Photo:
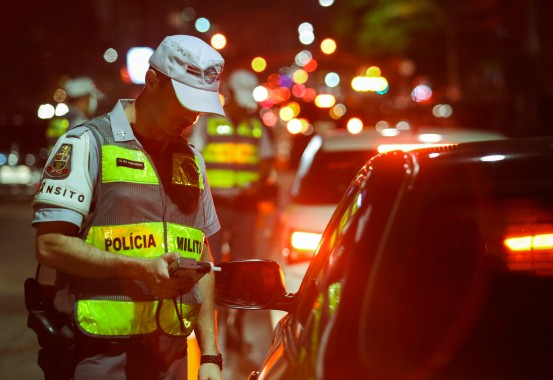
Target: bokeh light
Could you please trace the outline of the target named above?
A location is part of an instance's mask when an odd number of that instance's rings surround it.
[[[351,134],[356,134],[360,133],[363,129],[363,123],[360,118],[355,117],[348,120],[346,128],[347,128],[348,132],[353,133]]]
[[[262,57],[257,57],[252,60],[251,65],[252,69],[256,72],[261,72],[265,70],[267,66],[266,60]]]
[[[220,33],[215,33],[211,38],[211,44],[215,49],[219,50],[223,49],[226,45],[227,41],[225,36],[224,35]]]
[[[452,108],[450,105],[446,104],[438,104],[433,107],[432,112],[435,117],[440,118],[447,118],[451,116],[453,112]]]
[[[307,50],[304,50],[295,55],[294,62],[299,66],[303,66],[310,62],[312,58],[312,56],[311,52]]]
[[[55,114],[55,107],[50,104],[44,104],[40,105],[37,112],[37,116],[41,119],[47,119],[52,118]]]
[[[334,0],[319,0],[319,5],[321,5],[323,7],[328,7],[334,4]]]
[[[331,73],[327,73],[324,80],[326,85],[329,87],[336,87],[340,82],[340,78],[338,74],[334,72],[329,72]]]
[[[425,85],[418,85],[412,90],[411,94],[411,98],[416,102],[424,102],[429,100],[432,96],[432,90],[429,86]]]
[[[315,39],[315,37],[314,32],[307,30],[300,32],[299,36],[299,40],[302,44],[306,45],[310,45]]]
[[[315,101],[315,105],[320,108],[328,108],[332,107],[335,103],[336,102],[335,97],[331,94],[321,94],[316,96]]]
[[[339,119],[345,115],[346,111],[346,106],[343,104],[337,104],[330,108],[329,113],[330,117],[335,120]]]
[[[203,17],[201,17],[196,20],[194,25],[197,31],[203,33],[207,32],[210,29],[211,25],[210,21],[207,19]]]
[[[335,52],[337,47],[336,43],[333,39],[329,38],[325,38],[321,43],[320,47],[321,51],[325,54],[331,54]]]
[[[307,72],[306,71],[302,69],[299,69],[295,71],[292,76],[293,82],[297,84],[303,84],[307,82],[309,76]]]
[[[263,86],[257,86],[253,91],[252,95],[253,95],[255,101],[259,102],[263,102],[264,101],[268,98],[269,94],[268,89]]]
[[[113,48],[108,48],[104,53],[103,57],[106,62],[111,63],[115,62],[117,60],[118,56],[118,55],[117,51]]]
[[[149,67],[149,58],[153,53],[153,49],[149,47],[134,47],[128,50],[127,57],[127,71],[130,79],[132,83],[137,84],[145,84],[145,74]]]

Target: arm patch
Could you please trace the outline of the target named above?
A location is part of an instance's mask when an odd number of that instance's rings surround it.
[[[60,138],[53,150],[43,171],[41,182],[34,199],[33,204],[50,205],[65,208],[76,211],[84,216],[88,215],[90,205],[92,198],[92,186],[89,173],[89,159],[90,143],[88,134],[85,133],[78,136],[71,136],[65,135]]]

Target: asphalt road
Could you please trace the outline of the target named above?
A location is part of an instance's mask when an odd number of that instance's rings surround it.
[[[24,303],[23,284],[26,278],[34,276],[36,265],[34,257],[34,230],[30,225],[32,214],[29,198],[18,199],[8,198],[0,198],[0,240],[2,248],[2,263],[0,267],[0,333],[0,379],[21,380],[31,380],[43,378],[42,372],[36,363],[36,357],[39,347],[34,333],[26,327],[27,314]],[[222,348],[225,359],[224,380],[246,379],[249,372],[260,366],[267,351],[272,333],[272,325],[268,311],[248,311],[245,315],[245,338],[249,345],[248,349],[239,351]],[[220,343],[225,343],[222,337]]]
[[[16,380],[43,379],[42,372],[36,363],[36,354],[39,348],[35,334],[26,326],[27,316],[23,295],[23,284],[26,278],[34,276],[36,266],[34,256],[34,231],[30,224],[32,213],[29,199],[0,199],[0,240],[2,251],[0,270],[0,330],[0,378]]]

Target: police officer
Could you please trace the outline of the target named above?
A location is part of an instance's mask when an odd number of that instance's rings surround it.
[[[208,179],[212,190],[215,205],[222,229],[208,240],[216,262],[223,261],[223,245],[228,245],[230,259],[243,259],[256,257],[256,224],[258,217],[257,205],[260,200],[267,197],[267,185],[274,166],[275,149],[267,129],[256,115],[257,106],[252,93],[258,82],[257,78],[252,72],[242,69],[231,72],[226,86],[228,93],[225,109],[226,117],[207,115],[203,115],[194,126],[189,141],[201,151],[205,159]],[[230,314],[225,327],[226,345],[245,348],[242,338],[242,314],[234,310],[223,310],[222,314]]]
[[[99,100],[105,98],[105,94],[97,89],[92,79],[86,76],[82,76],[67,80],[63,87],[66,97],[68,108],[68,112],[62,116],[52,118],[49,123],[46,132],[46,137],[48,149],[51,150],[61,135],[65,133],[69,127],[73,127],[86,121],[95,115],[97,110]]]
[[[178,35],[165,38],[150,58],[150,66],[145,75],[145,86],[136,100],[120,100],[110,112],[71,129],[58,140],[45,167],[39,188],[33,202],[34,212],[33,226],[37,229],[36,254],[39,263],[57,269],[56,309],[67,314],[76,332],[74,368],[71,372],[74,379],[187,379],[187,336],[194,331],[202,354],[198,378],[212,380],[221,380],[222,360],[217,344],[214,298],[214,275],[207,274],[196,283],[170,275],[169,266],[180,257],[207,262],[212,261],[206,238],[217,232],[219,226],[201,155],[180,136],[184,130],[192,125],[201,113],[224,114],[217,90],[224,61],[218,52],[197,37]]]

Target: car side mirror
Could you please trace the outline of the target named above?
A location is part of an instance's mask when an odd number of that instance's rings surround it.
[[[217,265],[222,269],[215,273],[215,300],[218,306],[241,309],[271,309],[289,311],[292,303],[292,296],[286,292],[283,274],[280,265],[274,261],[270,260],[266,260],[251,259],[249,260],[241,260],[222,262]]]

